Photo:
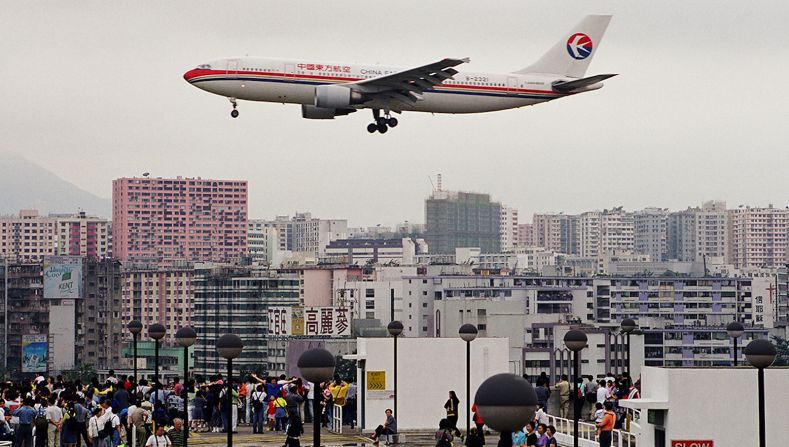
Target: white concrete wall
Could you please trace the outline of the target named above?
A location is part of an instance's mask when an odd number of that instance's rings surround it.
[[[671,445],[671,440],[712,440],[716,446],[747,446],[758,445],[758,405],[757,370],[751,367],[729,368],[665,368],[645,367],[642,373],[643,398],[667,401],[669,406],[665,422],[667,446]],[[789,435],[789,426],[786,422],[787,411],[785,403],[789,401],[789,368],[773,368],[765,369],[766,446],[785,446]],[[653,446],[654,426],[648,424],[646,410],[640,420],[642,433],[639,445]]]
[[[396,416],[399,430],[422,429],[437,429],[439,421],[447,415],[443,407],[450,390],[454,390],[460,400],[459,427],[465,427],[466,422],[465,411],[467,399],[465,389],[466,344],[458,338],[399,338],[398,343],[398,412]],[[471,402],[480,383],[492,375],[508,371],[508,338],[479,338],[471,343]],[[386,390],[394,391],[393,362],[393,338],[358,338],[358,356],[366,358],[366,371],[386,371]],[[393,399],[372,399],[369,391],[359,389],[358,410],[361,416],[362,394],[366,395],[364,430],[373,430],[385,420],[385,409],[393,407]],[[359,370],[359,383],[361,387],[361,371]]]

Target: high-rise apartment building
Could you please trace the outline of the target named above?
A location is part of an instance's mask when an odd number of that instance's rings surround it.
[[[655,208],[647,208],[643,210],[635,212],[633,216],[634,228],[634,249],[636,253],[649,255],[652,261],[667,261],[668,251],[667,239],[668,213],[667,209]]]
[[[121,261],[141,261],[167,263],[180,260],[221,262],[242,257],[247,253],[247,182],[239,180],[222,180],[178,177],[174,178],[121,178],[113,181],[113,255]]]
[[[57,247],[56,232],[56,222],[54,218],[39,215],[38,210],[21,210],[17,216],[0,216],[0,256],[13,261],[26,262],[34,262],[41,261],[46,256],[55,255]]]
[[[696,229],[696,260],[702,260],[706,256],[707,258],[714,257],[725,259],[728,251],[728,214],[726,208],[726,202],[722,201],[708,201],[703,203],[701,208],[696,211],[696,217],[695,221]]]
[[[259,220],[249,220],[248,225],[248,234],[247,238],[248,244],[248,253],[250,258],[253,263],[264,265],[273,262],[276,254],[280,250],[281,242],[277,228],[273,226],[268,226],[267,221]]]
[[[439,190],[433,192],[425,202],[426,239],[431,253],[442,254],[453,254],[457,247],[478,247],[485,253],[496,253],[500,251],[500,229],[501,203],[493,202],[488,194],[448,191]]]
[[[747,207],[728,210],[729,261],[737,268],[744,269],[767,267],[775,267],[787,263],[787,245],[789,241],[789,209],[769,207],[765,208],[753,208]]]
[[[225,373],[227,361],[216,352],[215,341],[225,333],[239,334],[244,344],[244,348],[240,356],[233,361],[235,369],[249,371],[263,366],[266,372],[273,375],[286,373],[284,364],[272,359],[284,357],[284,352],[276,352],[283,349],[269,333],[268,308],[272,306],[295,306],[299,304],[299,278],[291,274],[272,276],[247,268],[218,268],[197,271],[194,280],[194,299],[193,324],[198,336],[195,346],[195,372],[204,375]]]
[[[327,245],[334,240],[347,238],[348,229],[347,220],[341,219],[325,219],[313,218],[311,213],[296,213],[292,220],[293,230],[293,251],[310,253],[316,256],[323,256]]]
[[[105,258],[109,256],[110,233],[110,222],[106,219],[88,215],[81,211],[73,215],[49,215],[56,220],[57,254],[67,256],[76,256],[96,258]]]
[[[280,251],[289,251],[293,250],[293,222],[289,216],[285,215],[281,215],[272,220],[266,220],[260,219],[250,220],[250,222],[255,222],[256,228],[260,225],[266,228],[271,228],[277,230],[278,245],[277,249]]]
[[[517,238],[515,244],[518,247],[528,247],[535,246],[534,240],[533,229],[533,224],[528,224],[524,223],[522,224],[518,224],[517,229]]]
[[[669,213],[667,227],[667,238],[668,258],[674,260],[689,262],[696,261],[696,210],[689,208],[687,210]]]
[[[625,211],[620,206],[611,210],[593,211],[581,214],[579,223],[580,233],[580,255],[586,257],[599,257],[607,253],[612,253],[618,251],[634,251],[634,227],[633,214]]]
[[[48,257],[49,267],[41,262],[0,264],[0,290],[7,299],[7,322],[4,326],[3,361],[7,377],[18,379],[31,373],[48,373],[52,375],[84,365],[89,365],[95,369],[110,369],[119,365],[122,345],[120,339],[123,329],[123,320],[121,316],[121,290],[120,263],[111,260],[77,259],[74,270],[70,270],[75,292],[68,298],[46,295],[52,291],[45,280],[45,272],[60,261]],[[30,360],[34,354],[39,360]]]
[[[500,217],[500,249],[503,251],[511,250],[515,246],[518,235],[517,229],[518,227],[518,210],[507,206],[501,206]]]
[[[580,254],[580,218],[576,215],[567,215],[560,213],[558,214],[534,214],[533,219],[533,245],[543,247],[553,252],[569,254]]]
[[[139,320],[143,326],[143,334],[147,334],[148,326],[155,323],[163,324],[167,331],[163,341],[168,344],[175,343],[175,334],[179,328],[192,324],[193,303],[193,288],[192,284],[194,273],[192,266],[182,268],[149,266],[147,267],[132,267],[123,271],[122,285],[123,321]],[[131,335],[125,330],[124,335],[126,339],[131,340]]]

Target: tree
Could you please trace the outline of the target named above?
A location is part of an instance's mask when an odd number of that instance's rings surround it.
[[[357,369],[355,360],[344,359],[342,356],[336,356],[335,358],[336,364],[335,369],[335,373],[341,375],[339,376],[344,380],[349,378],[356,382]]]
[[[83,363],[76,365],[75,369],[63,371],[64,380],[72,382],[79,380],[84,384],[89,382],[92,377],[96,376],[96,371],[92,364],[86,363]]]
[[[789,366],[789,340],[778,336],[773,336],[772,339],[774,344],[776,348],[777,353],[776,358],[774,364],[776,366]]]

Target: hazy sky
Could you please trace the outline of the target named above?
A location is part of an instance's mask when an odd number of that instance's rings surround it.
[[[445,188],[482,191],[530,216],[535,211],[577,211],[622,205],[630,209],[652,206],[683,208],[706,199],[725,199],[731,205],[789,205],[787,138],[789,94],[785,84],[789,74],[789,1],[525,1],[475,2],[438,0],[385,2],[355,1],[48,1],[4,0],[0,22],[0,150],[18,153],[99,196],[111,196],[111,179],[149,172],[154,176],[193,176],[248,179],[250,186],[250,217],[265,217],[308,210],[324,218],[349,218],[352,226],[423,220],[423,199],[432,191],[428,177],[443,172]],[[509,72],[530,64],[589,12],[615,15],[587,73],[620,73],[598,91],[532,107],[486,114],[453,116],[405,113],[397,128],[384,135],[367,133],[369,110],[330,121],[302,120],[299,106],[242,102],[240,119],[232,120],[227,99],[193,88],[181,78],[186,70],[212,59],[245,55],[379,63],[409,67],[448,57],[471,57],[467,70]]]

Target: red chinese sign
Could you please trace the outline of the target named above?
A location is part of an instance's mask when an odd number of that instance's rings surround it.
[[[324,64],[296,64],[299,69],[310,71],[324,71],[328,72],[349,73],[351,72],[351,66],[344,66]]]

